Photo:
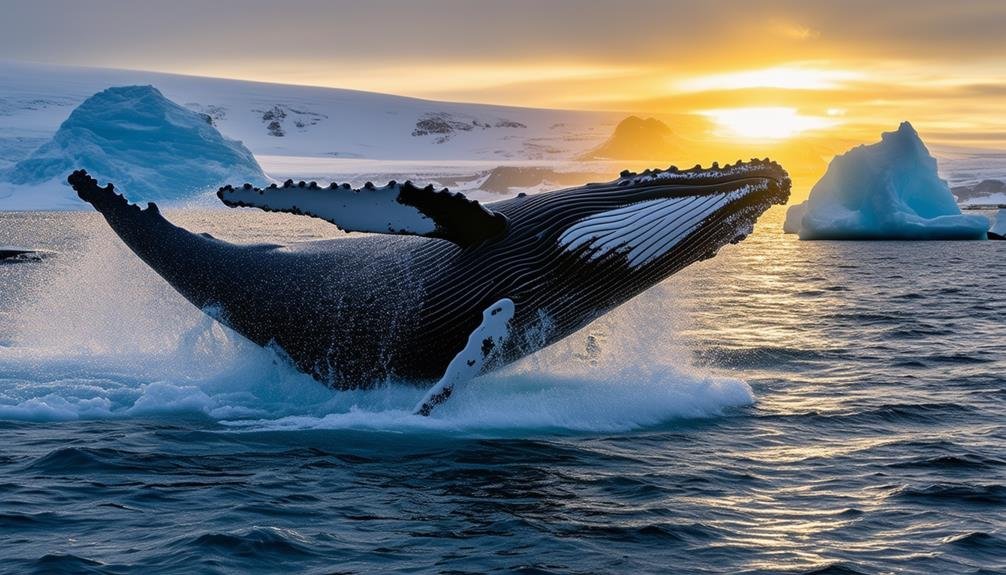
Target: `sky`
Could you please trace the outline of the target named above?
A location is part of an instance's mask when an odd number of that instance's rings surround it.
[[[780,141],[811,133],[851,141],[868,141],[906,119],[934,140],[949,145],[1002,148],[1006,139],[1006,0],[689,1],[495,0],[372,0],[357,2],[309,0],[181,0],[140,2],[112,0],[5,0],[0,25],[0,58],[58,64],[125,68],[358,89],[438,99],[542,107],[691,115],[704,119],[709,138]]]

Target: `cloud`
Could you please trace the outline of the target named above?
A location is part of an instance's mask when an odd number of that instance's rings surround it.
[[[281,3],[264,0],[177,0],[139,3],[123,0],[37,0],[6,5],[0,28],[0,52],[9,58],[83,64],[184,67],[204,62],[222,63],[277,58],[307,62],[339,60],[364,66],[376,60],[406,62],[438,60],[474,62],[537,59],[650,65],[674,61],[685,68],[717,62],[792,59],[794,46],[801,46],[801,57],[843,49],[849,55],[919,58],[951,58],[1002,53],[1002,30],[1006,28],[1006,3],[996,0],[977,0],[949,3],[942,0],[845,0],[841,2],[807,2],[800,0],[764,0],[755,7],[742,0],[709,0],[705,2],[650,0],[591,1],[485,0],[371,0],[367,2],[308,0],[291,0]]]
[[[122,67],[357,88],[425,97],[522,105],[675,113],[736,107],[787,107],[809,116],[826,116],[828,108],[842,108],[843,131],[872,127],[908,117],[917,123],[931,120],[939,133],[953,115],[963,124],[962,132],[991,135],[1004,131],[998,110],[1006,91],[1006,57],[1002,36],[1006,26],[1006,3],[1001,0],[844,0],[840,2],[709,0],[702,2],[679,0],[369,0],[365,2],[342,0],[182,0],[139,2],[132,0],[35,0],[9,3],[0,22],[0,52],[4,58],[67,64]]]
[[[771,25],[774,32],[784,37],[796,40],[809,40],[817,38],[821,35],[820,30],[814,29],[797,23],[782,21],[776,21]]]

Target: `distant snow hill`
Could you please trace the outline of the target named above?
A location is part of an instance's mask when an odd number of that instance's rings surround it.
[[[663,160],[680,158],[682,150],[682,146],[668,126],[656,118],[643,119],[636,116],[629,116],[620,122],[609,139],[599,146],[580,156],[585,160],[609,159],[614,160]]]
[[[608,137],[621,114],[554,110],[443,102],[350,90],[263,83],[136,71],[0,62],[0,181],[0,209],[70,209],[86,207],[65,190],[40,182],[43,170],[47,176],[81,162],[78,153],[103,155],[97,148],[108,146],[85,137],[79,145],[90,150],[72,150],[72,142],[87,130],[56,134],[73,110],[89,98],[111,87],[151,85],[156,93],[197,115],[202,124],[250,151],[272,177],[310,177],[301,171],[309,164],[318,167],[317,179],[379,179],[386,173],[410,173],[421,165],[437,166],[440,177],[474,176],[505,164],[537,164],[551,166],[573,161]],[[155,164],[165,164],[170,154],[203,153],[207,151],[173,146],[166,140],[160,149],[133,146],[133,154],[119,158],[136,164],[137,173],[109,172],[131,200],[183,201],[192,195],[181,190],[144,188],[157,174],[148,170]],[[187,158],[178,157],[179,170],[199,169]],[[256,174],[238,166],[239,179],[257,180]]]
[[[84,168],[101,181],[111,181],[133,201],[175,201],[189,199],[231,181],[265,182],[267,178],[250,151],[238,142],[226,139],[211,125],[211,118],[173,103],[151,86],[110,87],[87,99],[70,114],[50,140],[0,175],[0,181],[5,180],[14,186],[9,195],[9,202],[23,206],[57,207],[74,205],[76,199],[65,184],[66,175],[77,168]]]
[[[351,90],[274,84],[124,70],[63,67],[34,64],[0,62],[0,167],[17,162],[51,137],[73,108],[92,95],[114,85],[153,85],[168,99],[210,117],[213,124],[225,137],[240,141],[257,156],[365,158],[388,160],[570,160],[601,142],[620,118],[619,114],[538,109],[442,102]]]

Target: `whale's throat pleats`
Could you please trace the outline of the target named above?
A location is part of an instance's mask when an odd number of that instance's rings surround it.
[[[728,204],[750,193],[766,190],[767,185],[764,181],[742,185],[735,190],[718,193],[663,198],[641,201],[595,214],[580,220],[561,234],[558,241],[565,250],[579,254],[588,261],[595,261],[616,254],[624,255],[629,266],[635,268],[651,262],[667,252],[702,225],[709,217]]]

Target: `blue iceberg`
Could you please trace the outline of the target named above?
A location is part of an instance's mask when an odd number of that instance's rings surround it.
[[[938,177],[936,159],[932,157],[917,133],[908,122],[903,122],[897,131],[883,133],[881,142],[856,147],[833,159],[823,177],[813,186],[808,201],[789,207],[784,228],[787,233],[797,233],[802,240],[963,240],[985,239],[989,226],[989,219],[981,215],[962,215],[946,182]]]
[[[109,88],[90,97],[73,111],[50,140],[8,171],[6,179],[15,185],[63,184],[70,171],[84,168],[101,181],[112,181],[131,201],[170,200],[186,200],[228,182],[266,182],[267,178],[251,152],[239,142],[227,139],[218,132],[207,116],[189,110],[167,99],[153,86],[127,86]]]

